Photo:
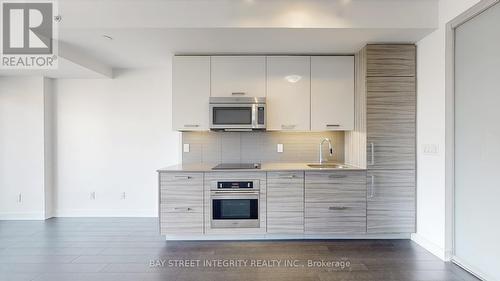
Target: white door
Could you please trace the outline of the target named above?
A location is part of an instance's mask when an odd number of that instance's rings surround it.
[[[173,58],[172,83],[172,115],[173,129],[183,131],[201,131],[209,129],[209,114],[210,78],[210,56],[176,56]]]
[[[500,169],[500,121],[500,54],[500,3],[496,5],[456,28],[455,33],[455,160],[455,260],[482,276],[487,280],[500,280],[500,244],[498,240],[500,236],[500,204],[500,185],[498,176]]]
[[[216,97],[245,96],[244,97],[266,97],[266,58],[263,56],[211,56],[211,96]]]
[[[310,56],[267,56],[267,129],[272,130],[295,131],[310,131]]]
[[[311,56],[311,130],[315,131],[340,130],[354,130],[354,56]]]

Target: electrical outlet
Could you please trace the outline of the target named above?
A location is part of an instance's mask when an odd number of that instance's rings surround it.
[[[283,144],[277,144],[277,152],[279,153],[283,153]]]
[[[95,200],[96,198],[96,193],[95,192],[91,192],[90,195],[90,200]]]
[[[426,154],[438,154],[439,152],[439,146],[436,144],[424,144],[423,147],[423,153]]]
[[[189,153],[190,151],[190,144],[183,144],[183,152],[185,153]]]
[[[122,200],[125,200],[126,198],[126,193],[124,192],[122,192],[121,197]]]

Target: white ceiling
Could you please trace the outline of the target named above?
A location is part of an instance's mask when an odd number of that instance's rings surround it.
[[[438,26],[438,0],[58,0],[58,9],[63,20],[58,24],[59,41],[81,53],[80,57],[73,52],[73,57],[87,58],[112,68],[133,68],[159,66],[167,64],[172,54],[253,53],[269,54],[278,53],[308,54],[341,53],[354,53],[367,43],[409,43],[416,42],[432,32]],[[103,34],[111,36],[112,40],[104,38]]]
[[[163,65],[167,63],[171,54],[199,54],[236,53],[243,54],[254,53],[271,54],[275,53],[292,54],[299,54],[304,53],[311,54],[354,53],[368,43],[383,42],[389,43],[416,42],[432,31],[432,29],[419,28],[411,29],[355,29],[265,28],[218,28],[214,29],[190,28],[178,28],[174,29],[131,29],[99,30],[78,30],[78,32],[66,32],[60,34],[63,40],[77,46],[83,51],[91,54],[97,59],[105,64],[118,68],[145,67]],[[105,39],[102,34],[113,36],[113,40]]]

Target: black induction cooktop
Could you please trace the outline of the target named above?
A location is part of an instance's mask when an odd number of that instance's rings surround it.
[[[222,163],[212,168],[212,170],[229,170],[248,169],[259,169],[261,168],[261,164],[259,163]]]

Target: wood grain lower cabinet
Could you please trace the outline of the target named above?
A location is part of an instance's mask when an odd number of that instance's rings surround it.
[[[304,172],[267,172],[267,233],[282,233],[284,234],[303,233],[304,229]]]
[[[326,171],[324,172],[305,172],[305,233],[309,234],[362,233],[366,232],[366,171]]]
[[[159,212],[160,220],[160,229],[161,235],[178,234],[203,234],[203,173],[160,173],[160,208]]]
[[[367,173],[367,233],[411,233],[415,232],[416,202],[415,170],[369,170]]]

